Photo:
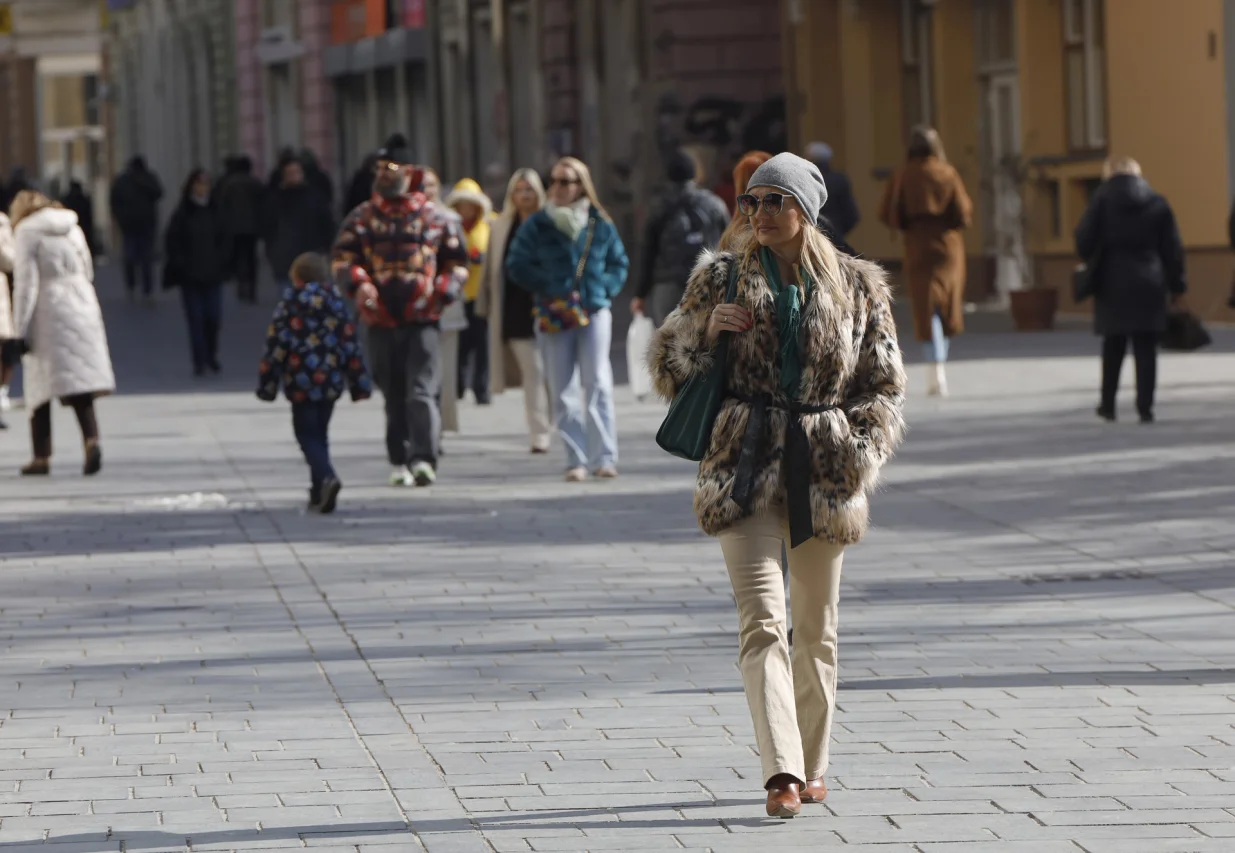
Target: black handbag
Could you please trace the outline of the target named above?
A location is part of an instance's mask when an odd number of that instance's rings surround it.
[[[1102,254],[1100,249],[1095,252],[1093,256],[1075,267],[1072,276],[1073,299],[1077,303],[1081,303],[1090,298],[1098,295],[1099,275]]]
[[[727,359],[731,333],[723,331],[717,344],[713,363],[709,371],[690,376],[678,391],[656,436],[657,445],[672,455],[695,462],[702,461],[710,445],[712,430],[727,390]],[[725,303],[733,303],[736,297],[737,279],[737,259],[731,262]]]
[[[1212,338],[1197,316],[1188,311],[1173,311],[1168,314],[1166,331],[1160,336],[1160,343],[1163,349],[1182,352],[1191,352],[1212,344]]]

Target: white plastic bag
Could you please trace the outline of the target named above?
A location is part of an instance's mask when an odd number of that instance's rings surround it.
[[[651,379],[646,362],[647,354],[655,328],[651,319],[642,314],[635,314],[628,329],[626,348],[629,383],[636,400],[641,401],[651,393]]]

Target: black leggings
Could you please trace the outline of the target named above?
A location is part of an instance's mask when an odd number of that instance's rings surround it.
[[[47,402],[36,408],[30,417],[33,451],[35,459],[49,459],[52,453],[51,403]],[[75,413],[82,433],[83,441],[87,442],[98,439],[99,432],[93,404],[94,397],[91,393],[63,398],[62,402],[72,407]]]
[[[1152,416],[1156,385],[1157,335],[1152,332],[1141,332],[1128,335],[1108,335],[1103,339],[1101,405],[1104,410],[1111,413],[1115,412],[1116,398],[1123,361],[1130,343],[1134,354],[1136,382],[1136,402],[1138,413],[1144,417]]]

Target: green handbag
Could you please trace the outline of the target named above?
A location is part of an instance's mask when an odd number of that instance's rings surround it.
[[[660,448],[677,457],[697,462],[702,461],[709,447],[713,426],[727,391],[726,372],[730,333],[722,333],[716,347],[715,357],[711,370],[690,376],[678,391],[656,436],[656,441]],[[733,303],[736,297],[737,281],[737,259],[730,264],[726,303]]]

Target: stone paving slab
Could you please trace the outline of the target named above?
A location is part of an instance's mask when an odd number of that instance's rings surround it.
[[[735,614],[716,544],[699,533],[690,514],[691,466],[660,455],[650,440],[663,408],[618,394],[623,478],[611,483],[563,484],[557,460],[524,453],[517,393],[463,411],[464,435],[449,437],[438,488],[405,492],[385,488],[378,404],[339,407],[332,439],[346,490],[339,515],[325,519],[302,514],[304,475],[285,406],[262,406],[250,394],[265,312],[228,303],[224,377],[206,382],[189,380],[177,305],[148,308],[105,299],[122,394],[100,403],[106,473],[83,481],[72,422],[57,410],[55,475],[40,482],[15,478],[27,450],[19,411],[0,444],[0,853],[12,851],[505,851],[845,849],[898,852],[1228,851],[1235,834],[1235,604],[1231,371],[1235,338],[1220,330],[1213,351],[1163,358],[1158,425],[1101,424],[1091,415],[1097,371],[1094,340],[1075,330],[1037,336],[975,335],[956,341],[949,401],[910,396],[910,440],[888,471],[868,541],[846,554],[840,689],[828,802],[789,822],[763,819],[754,738],[735,666]]]

